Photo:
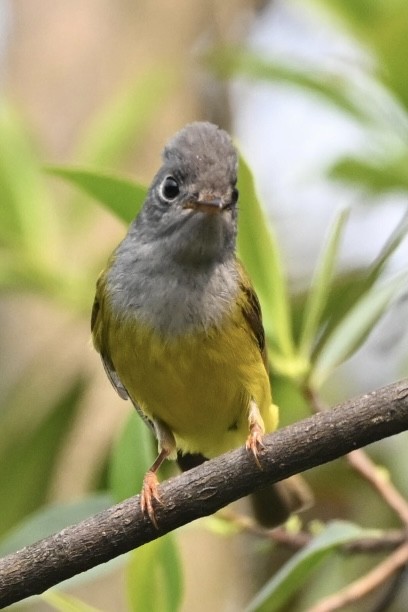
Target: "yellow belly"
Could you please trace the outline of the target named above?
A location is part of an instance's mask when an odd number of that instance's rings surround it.
[[[259,349],[242,316],[239,308],[222,328],[185,336],[164,339],[154,332],[134,320],[111,320],[108,335],[109,350],[115,369],[131,397],[150,418],[165,422],[175,436],[177,448],[184,452],[198,452],[210,458],[243,444],[248,436],[248,407],[251,397],[258,404],[267,433],[277,428],[278,414],[276,406],[272,404],[269,380]]]

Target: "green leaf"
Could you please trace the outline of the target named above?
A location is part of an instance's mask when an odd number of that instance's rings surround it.
[[[299,342],[299,351],[302,357],[306,358],[310,358],[311,350],[317,335],[321,320],[328,297],[338,254],[340,239],[347,219],[350,211],[346,210],[339,214],[330,232],[319,263],[312,281],[311,288],[305,306]]]
[[[408,213],[406,213],[402,219],[398,223],[378,256],[368,270],[368,278],[367,282],[369,287],[372,286],[382,273],[385,267],[388,263],[391,257],[404,239],[405,239],[408,233]]]
[[[60,612],[98,612],[98,609],[88,605],[73,596],[53,590],[48,590],[39,597],[54,609]]]
[[[6,532],[23,518],[43,504],[46,498],[50,480],[54,473],[56,459],[62,446],[62,442],[74,419],[80,404],[85,387],[84,381],[81,377],[71,382],[54,404],[46,406],[45,414],[38,414],[31,418],[27,427],[27,410],[32,408],[32,396],[28,408],[24,403],[25,415],[18,411],[11,411],[9,406],[0,413],[0,489],[2,493],[0,535]]]
[[[360,347],[371,332],[375,325],[385,312],[393,299],[406,288],[408,277],[407,272],[403,272],[379,286],[375,285],[357,301],[329,336],[317,357],[314,363],[309,383],[315,388],[319,388],[336,367],[342,363]]]
[[[389,192],[395,190],[408,190],[408,154],[405,153],[391,162],[378,163],[374,164],[373,162],[351,157],[347,157],[342,159],[332,166],[329,172],[331,178],[361,185],[368,190],[377,194]]]
[[[252,174],[245,160],[240,155],[238,186],[240,191],[238,237],[238,252],[241,257],[258,294],[262,305],[264,325],[268,336],[272,338],[276,350],[285,357],[291,357],[294,353],[294,349],[291,325],[290,306],[287,293],[287,287],[285,279],[278,246],[276,239],[268,225],[266,217],[258,199]]]
[[[168,66],[151,67],[135,82],[127,83],[124,89],[97,114],[82,136],[79,151],[75,154],[75,158],[85,165],[110,166],[117,166],[129,151],[139,148],[144,144],[143,140],[146,133],[154,122],[160,109],[167,101],[169,95],[177,86],[178,80],[177,71]]]
[[[51,174],[62,178],[71,183],[101,203],[111,212],[116,215],[128,225],[139,211],[146,197],[147,190],[141,185],[126,179],[99,172],[79,168],[57,167],[48,167],[47,172]]]
[[[315,0],[323,10],[335,12],[336,26],[339,27],[339,17],[355,36],[360,44],[368,45],[376,56],[376,78],[381,79],[385,86],[397,96],[402,106],[408,108],[408,64],[404,60],[408,53],[407,30],[406,25],[408,21],[408,6],[405,0],[394,0],[386,2],[379,0],[334,0],[330,2]],[[390,110],[388,107],[384,112],[388,114]]]
[[[308,577],[319,565],[324,559],[343,545],[365,536],[376,537],[379,533],[362,529],[354,524],[343,521],[332,521],[321,534],[314,538],[312,542],[302,550],[293,556],[264,586],[246,608],[246,612],[279,612],[303,585]]]
[[[10,531],[6,533],[0,541],[0,556],[6,555],[62,530],[110,507],[113,503],[112,497],[105,493],[96,493],[81,500],[74,502],[62,504],[55,504],[43,507],[26,518]]]
[[[345,78],[338,74],[332,74],[326,71],[319,70],[314,66],[308,69],[304,66],[296,66],[270,59],[266,60],[257,54],[246,49],[234,47],[224,47],[214,49],[203,57],[204,64],[220,78],[227,79],[237,76],[244,76],[252,79],[263,80],[269,82],[282,82],[322,96],[329,102],[345,112],[352,115],[362,121],[367,121],[367,116],[363,105],[353,99],[354,87]]]
[[[313,360],[315,361],[322,348],[326,343],[333,331],[350,310],[361,298],[365,294],[372,288],[383,272],[390,259],[407,235],[408,231],[408,213],[397,224],[394,230],[379,254],[367,270],[366,269],[356,270],[340,277],[336,279],[336,283],[332,286],[323,317],[324,323],[324,328],[321,336],[313,352]]]
[[[147,470],[152,463],[154,458],[152,440],[152,436],[148,428],[144,422],[137,414],[132,412],[126,422],[119,437],[115,443],[109,465],[109,476],[108,474],[109,487],[115,501],[119,502],[138,493],[141,489],[144,476]]]
[[[127,587],[130,609],[135,612],[175,612],[180,609],[182,597],[182,574],[179,556],[172,533],[147,544],[131,553],[130,559],[127,569]]]
[[[19,118],[12,109],[3,102],[0,106],[0,189],[1,195],[0,218],[0,242],[7,245],[27,249],[33,259],[50,260],[54,253],[56,246],[56,226],[55,211],[49,200],[45,185],[42,179],[38,162],[25,134]]]

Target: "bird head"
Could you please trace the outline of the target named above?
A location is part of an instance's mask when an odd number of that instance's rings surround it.
[[[196,122],[186,126],[173,137],[163,149],[163,164],[152,182],[143,208],[135,222],[138,240],[143,240],[146,244],[159,241],[163,256],[171,258],[185,264],[199,265],[214,261],[222,261],[234,254],[237,226],[237,153],[228,134],[211,123],[205,122]]]

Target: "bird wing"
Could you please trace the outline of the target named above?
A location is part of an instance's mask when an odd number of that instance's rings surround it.
[[[129,396],[118,375],[109,356],[104,340],[103,319],[103,301],[101,288],[103,287],[103,273],[98,279],[96,289],[96,293],[92,309],[91,320],[91,329],[93,342],[95,349],[99,352],[106,374],[112,385],[122,399],[127,400]]]
[[[249,325],[251,331],[255,338],[261,354],[265,367],[268,372],[268,360],[264,329],[262,319],[262,315],[260,303],[254,288],[241,262],[238,260],[238,267],[240,275],[240,282],[243,299],[242,300],[241,306],[244,317]]]
[[[110,357],[108,349],[104,338],[105,334],[106,317],[103,317],[103,310],[104,306],[103,291],[105,278],[103,272],[98,279],[96,287],[96,293],[92,309],[91,320],[91,326],[92,338],[95,349],[99,352],[106,374],[113,387],[121,398],[125,400],[130,399],[136,410],[139,415],[148,426],[154,431],[154,424],[146,415],[139,406],[130,396],[117,373]]]

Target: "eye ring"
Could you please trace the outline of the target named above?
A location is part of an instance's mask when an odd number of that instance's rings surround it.
[[[168,202],[170,202],[176,199],[180,192],[180,187],[178,181],[171,175],[167,175],[161,184],[159,192],[162,199]]]

